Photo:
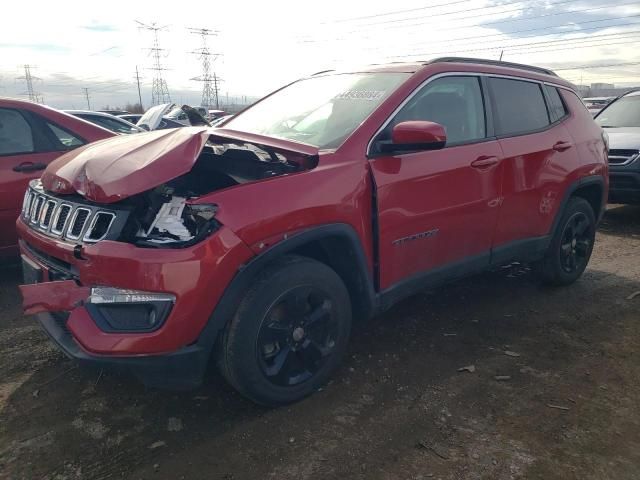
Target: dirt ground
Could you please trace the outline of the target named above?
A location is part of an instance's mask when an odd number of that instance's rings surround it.
[[[615,207],[607,212],[588,271],[579,282],[567,288],[551,289],[538,284],[526,267],[516,265],[414,296],[355,332],[347,360],[330,384],[309,399],[290,407],[272,410],[257,407],[238,396],[215,375],[198,391],[179,394],[146,389],[130,377],[75,368],[74,364],[55,350],[31,318],[21,316],[17,286],[20,276],[18,267],[2,267],[0,282],[0,479],[303,479],[307,478],[406,479],[640,479],[640,296],[630,297],[640,289],[640,207]]]

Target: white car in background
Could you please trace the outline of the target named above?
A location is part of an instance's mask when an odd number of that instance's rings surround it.
[[[583,102],[593,117],[617,97],[589,97],[587,98],[583,98]]]

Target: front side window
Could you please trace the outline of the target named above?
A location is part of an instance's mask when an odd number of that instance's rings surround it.
[[[0,108],[0,155],[10,155],[31,153],[35,152],[33,133],[29,124],[21,113],[17,110]]]
[[[498,135],[513,135],[524,134],[542,129],[550,124],[549,117],[541,88],[538,83],[525,81],[500,78],[489,78],[496,109],[496,129]]]
[[[464,143],[482,139],[486,137],[486,129],[485,114],[479,77],[470,76],[452,76],[440,78],[430,82],[413,96],[394,118],[383,134],[381,139],[386,140],[390,139],[391,129],[397,124],[404,121],[420,120],[438,123],[445,127],[447,138],[447,145]]]
[[[594,120],[603,127],[615,128],[624,127],[640,127],[640,91],[623,97],[615,101],[603,110],[598,115]]]
[[[410,75],[405,73],[387,72],[372,73],[334,74],[316,76],[293,83],[236,116],[225,124],[226,128],[281,138],[305,143],[325,149],[336,148]]]

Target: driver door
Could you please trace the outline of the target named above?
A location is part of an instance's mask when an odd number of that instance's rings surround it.
[[[471,74],[441,77],[429,82],[418,90],[373,141],[370,163],[377,190],[380,268],[380,288],[385,290],[405,280],[423,280],[431,273],[440,280],[485,268],[489,263],[491,245],[501,203],[501,186],[503,170],[501,149],[488,124],[480,78]],[[388,154],[376,152],[376,145],[390,142],[392,126],[407,120],[424,120],[439,123],[445,127],[447,134],[446,146],[440,150]]]

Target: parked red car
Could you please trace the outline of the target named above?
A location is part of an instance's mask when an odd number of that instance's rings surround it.
[[[261,404],[277,405],[295,401],[315,391],[338,366],[347,344],[353,318],[365,319],[424,288],[516,260],[533,262],[542,277],[554,284],[570,284],[582,274],[591,255],[597,222],[603,213],[608,186],[606,140],[570,84],[544,69],[500,62],[447,58],[424,63],[377,66],[351,72],[324,72],[296,82],[268,96],[218,129],[184,128],[120,137],[80,148],[57,159],[29,189],[18,224],[26,284],[21,286],[26,312],[37,313],[44,328],[65,352],[81,361],[130,368],[148,384],[181,387],[198,385],[212,356],[227,380],[241,393]]]
[[[113,136],[111,132],[48,107],[25,101],[0,97],[0,258],[13,256],[18,254],[15,220],[19,215],[25,191],[30,180],[39,177],[50,162],[64,153],[87,143]]]

